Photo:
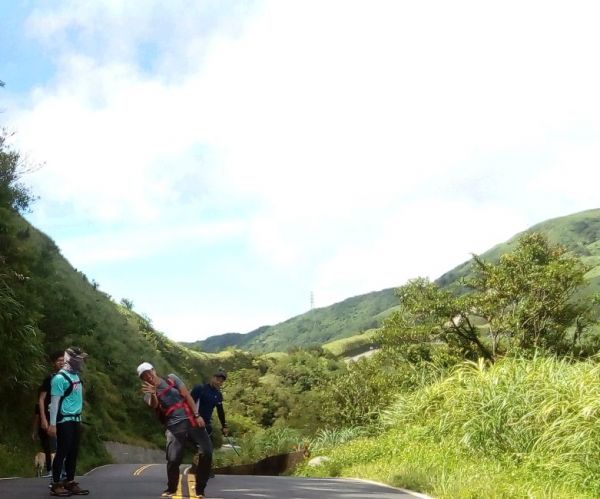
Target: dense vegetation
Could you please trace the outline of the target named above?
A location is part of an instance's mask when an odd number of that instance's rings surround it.
[[[434,497],[451,499],[472,498],[591,498],[600,496],[600,472],[597,458],[599,450],[599,366],[595,360],[572,362],[538,355],[532,359],[505,358],[492,365],[468,362],[457,366],[445,374],[439,373],[433,382],[423,384],[414,390],[401,393],[381,417],[378,434],[354,435],[346,444],[343,432],[337,432],[341,439],[334,445],[329,444],[324,452],[331,460],[318,467],[304,466],[298,473],[311,476],[349,476],[373,479],[429,493]]]

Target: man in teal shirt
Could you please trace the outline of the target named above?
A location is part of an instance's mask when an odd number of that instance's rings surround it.
[[[51,487],[51,495],[65,497],[72,495],[86,495],[90,492],[80,488],[78,483],[74,481],[80,436],[81,416],[83,405],[83,387],[79,375],[87,355],[79,347],[70,347],[64,353],[64,367],[52,378],[51,385],[50,423],[47,434],[57,438],[57,450],[52,468],[53,480]],[[60,482],[60,476],[63,463],[66,471],[66,481]]]

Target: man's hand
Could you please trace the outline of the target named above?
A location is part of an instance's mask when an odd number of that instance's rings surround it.
[[[47,431],[49,426],[47,419],[44,417],[42,418],[41,419],[40,424],[41,428],[45,431]]]
[[[38,432],[34,431],[31,433],[31,437],[33,441],[35,441],[37,437],[37,433]]]
[[[56,438],[56,433],[57,433],[55,425],[49,425],[47,431],[47,433],[50,437],[55,438]]]
[[[145,393],[153,395],[157,394],[156,393],[156,387],[151,383],[144,381],[142,387],[142,392]]]
[[[204,419],[200,416],[199,416],[195,418],[195,419],[197,423],[200,428],[204,428],[206,426],[205,423]]]
[[[224,436],[228,436],[229,434],[229,430],[227,426],[223,426],[221,431]]]

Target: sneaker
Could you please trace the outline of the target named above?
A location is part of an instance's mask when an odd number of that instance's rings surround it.
[[[177,491],[172,491],[168,489],[166,489],[161,495],[161,497],[171,497],[177,494]]]
[[[73,482],[67,482],[64,486],[66,490],[70,492],[71,495],[87,495],[89,494],[89,490],[81,489],[79,486],[78,482],[71,481]]]
[[[63,497],[67,497],[71,496],[71,492],[64,487],[62,483],[53,483],[50,488],[50,495],[55,496]]]
[[[52,478],[52,471],[48,471],[48,472],[45,473],[47,474],[39,475],[43,478]]]
[[[193,497],[198,498],[203,498],[205,497],[204,492],[196,492],[193,496]]]

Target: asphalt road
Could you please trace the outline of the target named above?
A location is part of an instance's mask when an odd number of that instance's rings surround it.
[[[218,475],[209,481],[206,492],[207,499],[240,499],[244,498],[281,499],[404,499],[426,496],[365,481],[345,479],[324,479],[289,477],[280,477],[231,475]],[[77,479],[82,487],[90,490],[90,497],[95,499],[140,498],[159,498],[166,485],[166,464],[117,464],[100,467]],[[47,478],[16,478],[0,480],[0,499],[34,499],[50,497]],[[188,473],[189,466],[182,466],[181,484],[176,499],[189,497],[189,489],[194,490],[193,475]]]

